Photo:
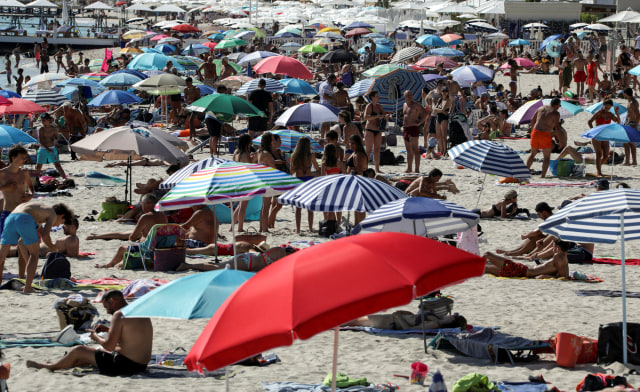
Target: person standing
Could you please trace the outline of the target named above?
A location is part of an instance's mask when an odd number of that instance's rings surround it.
[[[407,168],[406,173],[414,172],[419,174],[420,170],[420,161],[421,157],[418,140],[421,126],[423,125],[427,117],[426,110],[418,103],[413,100],[413,96],[412,91],[408,90],[404,92],[405,102],[403,106],[403,137],[405,146],[407,153]]]
[[[608,124],[614,121],[620,124],[619,109],[617,105],[615,108],[615,114],[611,113],[611,109],[613,106],[613,101],[610,99],[606,99],[603,103],[602,108],[594,114],[588,122],[589,129],[594,127],[594,120],[596,126],[601,125]],[[609,141],[599,141],[594,138],[592,140],[592,144],[596,154],[596,166],[597,176],[602,176],[601,165],[607,161],[609,153]]]
[[[258,88],[250,93],[248,97],[248,101],[265,113],[265,117],[261,116],[250,116],[248,122],[248,132],[252,139],[260,135],[267,130],[273,119],[273,98],[271,93],[265,90],[266,86],[266,80],[262,78],[258,81]]]
[[[214,87],[217,77],[216,70],[216,66],[213,62],[213,57],[209,56],[206,62],[201,65],[197,72],[198,77],[202,80],[204,84],[210,87]],[[202,75],[201,71],[204,71],[204,75]]]
[[[640,109],[638,101],[633,95],[633,88],[628,87],[623,90],[625,99],[628,101],[627,112],[627,116],[625,124],[637,130],[639,129],[640,119]],[[632,142],[628,143],[624,143],[625,155],[625,160],[624,165],[630,165],[637,166],[636,151],[636,144]]]
[[[320,83],[318,90],[320,99],[319,98],[319,103],[325,105],[334,106],[334,96],[333,88],[336,83],[337,79],[334,73],[329,74],[324,82]],[[324,139],[326,134],[330,128],[330,123],[321,123],[321,139]]]
[[[42,126],[38,129],[39,141],[40,146],[37,153],[37,158],[36,173],[37,177],[40,177],[40,172],[42,168],[43,164],[53,164],[63,179],[67,177],[60,163],[58,153],[55,146],[55,142],[58,134],[57,128],[52,125],[52,116],[48,113],[44,113],[40,118],[42,122]]]
[[[12,51],[13,54],[15,58],[16,64],[15,63],[15,68],[17,68],[19,67],[20,59],[21,59],[20,52],[21,51],[20,46],[19,44],[16,44],[16,46]]]
[[[190,105],[201,97],[201,92],[199,88],[193,85],[192,77],[186,77],[185,82],[186,86],[184,90],[184,97],[186,105]],[[191,141],[195,138],[196,134],[195,120],[197,116],[196,112],[191,111],[187,118],[187,124],[189,128],[189,137]]]
[[[34,45],[34,57],[36,61],[36,68],[38,69],[40,68],[41,50],[41,45],[37,42],[35,42]]]
[[[434,101],[434,105],[431,114],[436,116],[436,135],[438,152],[444,157],[447,151],[447,137],[449,121],[449,116],[454,107],[453,102],[450,97],[448,87],[443,87],[441,90],[441,97],[436,101]]]
[[[367,106],[365,110],[364,120],[366,121],[365,126],[365,142],[367,158],[371,157],[371,153],[373,152],[373,159],[376,173],[381,173],[379,166],[380,158],[380,149],[382,138],[382,133],[385,129],[380,129],[380,126],[388,117],[383,108],[379,103],[380,97],[378,92],[374,90],[369,95],[370,102]]]
[[[310,139],[306,137],[299,139],[292,154],[290,164],[290,174],[305,182],[314,178],[315,176],[311,169],[314,168],[316,174],[320,173],[320,169],[317,163],[315,153],[312,152]],[[295,211],[296,233],[300,234],[301,218],[301,208],[296,207]],[[313,233],[313,211],[308,210],[308,219],[309,231]]]
[[[598,96],[596,89],[597,84],[599,83],[598,70],[600,69],[599,62],[599,55],[595,54],[594,56],[590,55],[587,56],[588,65],[587,66],[587,78],[586,82],[588,89],[589,95],[589,99],[588,103],[592,103],[594,101],[594,97]]]
[[[574,81],[577,85],[576,90],[577,96],[581,98],[584,94],[584,86],[587,79],[587,73],[585,72],[588,64],[587,60],[582,56],[582,51],[578,49],[576,52],[575,58],[573,61]]]
[[[40,59],[40,74],[47,73],[49,72],[49,67],[48,65],[50,58],[47,52],[44,48],[44,43]]]
[[[552,133],[554,129],[559,129],[561,126],[559,122],[560,116],[558,109],[560,108],[561,102],[559,98],[555,98],[551,100],[550,105],[546,105],[539,108],[534,114],[531,120],[531,124],[534,124],[532,128],[530,145],[531,149],[530,155],[527,161],[527,168],[530,169],[535,157],[540,150],[543,154],[543,162],[542,166],[541,177],[544,178],[548,169],[552,147],[553,147],[552,138]]]

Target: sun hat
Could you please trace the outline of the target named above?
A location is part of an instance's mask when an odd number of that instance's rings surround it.
[[[508,199],[512,199],[517,198],[517,192],[514,190],[509,190],[504,194],[504,198],[508,200]]]
[[[266,241],[262,241],[257,245],[255,245],[256,248],[262,252],[265,252],[271,249],[271,247]]]

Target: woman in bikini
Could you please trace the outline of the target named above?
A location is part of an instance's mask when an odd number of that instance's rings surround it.
[[[599,96],[596,90],[596,86],[599,80],[598,76],[599,64],[599,56],[597,53],[595,56],[589,55],[587,57],[588,64],[587,65],[587,77],[586,84],[588,88],[589,99],[588,103],[592,103],[595,97]]]
[[[432,111],[432,115],[436,115],[436,138],[438,142],[437,146],[439,152],[443,158],[447,150],[447,136],[449,121],[449,115],[453,107],[453,102],[450,97],[448,88],[444,86],[441,90],[441,95],[437,101],[435,101]]]
[[[233,160],[237,162],[250,163],[256,163],[257,158],[255,154],[251,152],[251,148],[252,142],[251,137],[247,134],[242,134],[238,140],[238,148],[234,151]],[[237,229],[240,233],[244,231],[243,227],[247,205],[248,205],[248,201],[241,201],[234,212],[234,220],[238,225]]]
[[[273,140],[273,136],[270,132],[266,132],[262,135],[260,149],[258,153],[258,163],[274,168],[276,168],[276,164],[274,155],[272,152]],[[268,228],[269,212],[272,201],[272,197],[263,197],[263,203],[260,216],[260,232],[268,232]]]
[[[383,130],[380,130],[380,123],[388,118],[382,106],[378,103],[380,98],[380,97],[377,91],[372,91],[369,95],[369,99],[371,102],[366,106],[364,118],[366,122],[365,127],[365,141],[367,158],[371,155],[373,149],[373,158],[376,172],[380,173],[379,163],[380,159],[380,149]]]
[[[321,167],[321,176],[331,175],[342,174],[342,163],[338,161],[337,146],[334,144],[330,143],[325,145]],[[335,220],[339,221],[341,217],[341,213],[338,213],[338,217],[336,217],[336,214],[332,212],[324,212],[324,220]]]
[[[514,190],[508,190],[505,194],[503,199],[497,203],[492,205],[489,209],[479,211],[478,209],[473,211],[479,214],[481,218],[492,218],[496,217],[507,218],[515,216],[517,213],[517,192]]]
[[[515,60],[511,59],[508,62],[510,69],[509,74],[510,72],[510,80],[509,85],[511,94],[515,97],[517,94],[517,88],[518,84],[517,80],[518,72],[520,68]]]
[[[360,133],[358,128],[352,121],[351,115],[349,111],[344,110],[339,112],[338,117],[339,124],[340,126],[345,149],[349,149],[349,138],[353,135],[358,134],[359,136]]]
[[[289,174],[289,169],[286,157],[280,148],[282,143],[280,136],[276,134],[272,134],[273,138],[272,145],[272,150],[274,157],[276,165],[276,169]],[[275,228],[275,223],[277,214],[282,208],[284,206],[277,201],[277,197],[273,197],[269,213],[268,228]]]
[[[318,166],[315,155],[311,149],[311,143],[309,138],[305,137],[299,139],[297,143],[294,151],[291,156],[290,169],[291,174],[295,176],[304,182],[314,179],[315,175],[311,170],[313,166],[315,173],[319,173],[320,169]],[[301,208],[296,207],[295,211],[296,229],[296,233],[300,233],[301,217]],[[309,232],[313,232],[313,211],[309,210],[308,213]]]
[[[363,145],[362,138],[358,135],[352,135],[350,138],[350,148],[353,152],[347,160],[345,165],[347,172],[351,172],[352,174],[363,175],[364,171],[368,169],[368,156]],[[354,212],[355,224],[356,225],[364,219],[366,215],[365,212]]]
[[[621,122],[619,115],[619,108],[615,106],[615,114],[611,113],[611,109],[613,106],[613,102],[610,98],[606,98],[601,109],[594,114],[588,122],[589,129],[594,127],[593,123],[595,122],[595,125],[602,125],[611,123],[613,121],[619,123]],[[601,168],[602,163],[606,163],[609,152],[609,141],[599,141],[594,138],[592,140],[592,144],[596,154],[596,168],[597,176],[602,176]]]
[[[237,263],[237,270],[252,272],[257,272],[265,268],[269,265],[296,251],[296,249],[289,247],[285,248],[277,247],[265,250],[253,245],[254,249],[262,253],[241,253],[236,256],[237,260],[232,258],[228,261],[217,263],[210,263],[190,264],[185,262],[178,266],[177,271],[182,271],[190,269],[194,270],[203,271],[219,270],[229,268],[234,270]]]

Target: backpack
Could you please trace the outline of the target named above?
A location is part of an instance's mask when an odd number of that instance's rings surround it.
[[[640,354],[639,350],[640,342],[640,324],[636,323],[627,323],[627,345],[622,344],[622,322],[604,324],[599,327],[597,354],[597,363],[603,363],[622,362],[623,358],[623,350],[627,348],[628,363],[636,365],[640,365]]]
[[[397,163],[395,156],[391,150],[387,149],[383,150],[385,151],[381,151],[380,156],[380,164],[383,165],[396,165]]]
[[[58,278],[71,279],[71,272],[70,263],[62,252],[50,252],[47,257],[46,261],[43,267],[41,274],[41,279],[54,279]]]
[[[61,299],[56,302],[54,306],[58,317],[59,325],[61,330],[69,325],[73,325],[75,330],[78,331],[90,327],[93,317],[99,314],[97,310],[87,298],[85,298],[80,294],[74,294],[65,299]]]
[[[335,220],[323,220],[319,222],[319,229],[318,233],[320,236],[328,238],[332,235],[336,233],[337,229],[337,221]]]
[[[463,127],[458,120],[456,115],[449,123],[448,131],[449,141],[450,148],[451,148],[468,141],[468,140]]]

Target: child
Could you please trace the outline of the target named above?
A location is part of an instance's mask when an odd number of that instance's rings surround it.
[[[18,77],[14,76],[14,78],[16,82],[16,93],[20,95],[22,95],[22,86],[24,79],[23,74],[23,70],[24,69],[20,68],[18,70]]]
[[[6,54],[5,57],[5,66],[7,81],[8,85],[11,85],[11,73],[12,75],[11,65],[10,54]]]

